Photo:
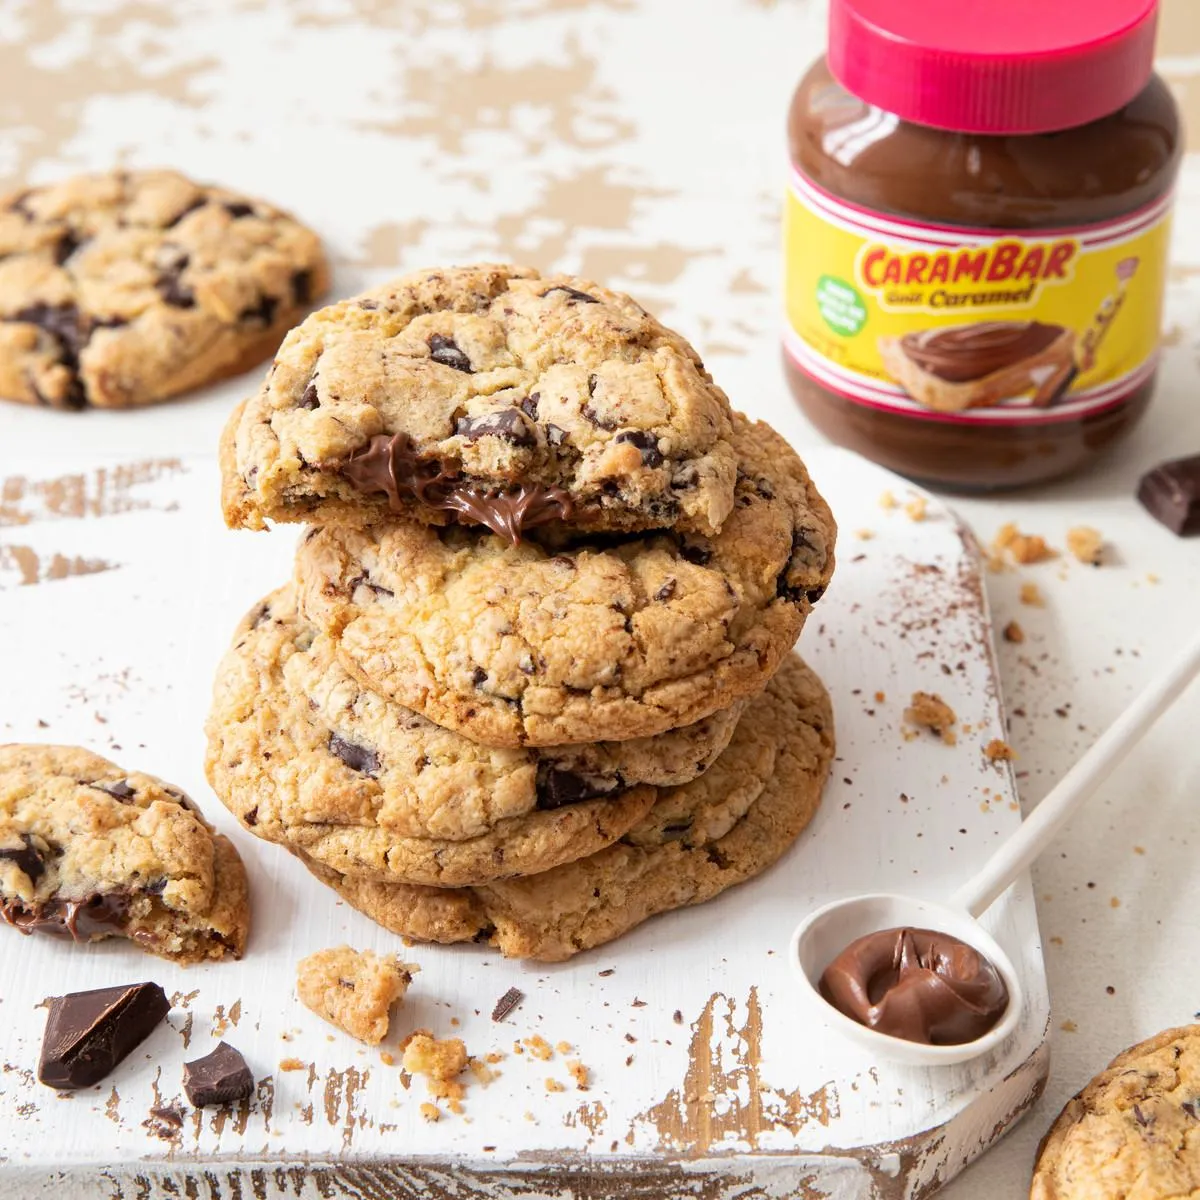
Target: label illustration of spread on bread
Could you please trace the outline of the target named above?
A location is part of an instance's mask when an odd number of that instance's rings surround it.
[[[786,348],[795,365],[824,387],[852,402],[934,420],[999,424],[1031,424],[1074,419],[1120,405],[1151,376],[1157,363],[1171,196],[1117,221],[1069,229],[1019,232],[913,223],[845,204],[793,170],[785,214]]]

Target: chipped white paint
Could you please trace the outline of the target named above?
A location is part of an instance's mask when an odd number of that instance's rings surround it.
[[[581,1153],[594,1171],[623,1174],[631,1160],[671,1171],[682,1158],[718,1191],[842,1196],[915,1195],[950,1175],[1004,1131],[1041,1085],[1047,1006],[1033,906],[1024,883],[989,912],[988,923],[1026,978],[1029,1004],[1018,1035],[988,1062],[937,1072],[878,1067],[820,1031],[796,1025],[785,945],[797,914],[840,893],[878,886],[946,896],[1019,819],[1009,767],[986,765],[980,747],[1003,732],[979,578],[960,526],[936,503],[922,522],[879,510],[877,496],[899,481],[849,455],[823,450],[810,461],[845,529],[838,573],[801,643],[835,696],[840,754],[821,813],[779,869],[706,907],[653,921],[620,942],[559,966],[519,965],[475,946],[404,951],[424,968],[396,1025],[463,1036],[471,1053],[506,1052],[497,1081],[469,1087],[464,1113],[428,1126],[418,1113],[424,1086],[307,1014],[290,993],[295,960],[315,948],[344,941],[384,949],[399,943],[317,886],[284,852],[240,834],[202,781],[200,733],[213,667],[239,615],[288,573],[295,529],[260,535],[227,533],[218,520],[215,463],[202,457],[129,489],[142,504],[112,515],[28,522],[18,532],[28,545],[63,546],[64,530],[121,569],[11,590],[0,607],[0,640],[8,649],[6,669],[25,683],[0,695],[0,729],[6,739],[78,741],[181,784],[237,839],[253,874],[256,927],[244,962],[180,969],[113,942],[86,949],[0,930],[3,1024],[0,1087],[0,1195],[37,1195],[34,1182],[60,1170],[79,1180],[107,1164],[124,1200],[139,1196],[138,1174],[224,1169],[223,1160],[337,1163],[369,1172],[382,1163],[456,1162],[481,1192],[504,1188],[493,1172],[532,1174],[551,1195],[568,1186],[553,1177]],[[169,1022],[105,1083],[64,1098],[30,1083],[48,993],[150,977],[181,996]],[[179,1102],[181,1061],[207,1052],[221,1031],[245,1053],[263,1084],[244,1113],[187,1113],[178,1138],[165,1142],[146,1126],[152,1106]],[[902,736],[902,709],[915,688],[940,691],[963,725],[958,745]],[[575,1091],[561,1053],[548,1062],[512,1053],[514,1039],[535,1034],[569,1043],[593,1074],[589,1091]],[[511,985],[528,996],[502,1026],[490,1021],[492,1004]],[[548,1076],[567,1090],[547,1093]]]

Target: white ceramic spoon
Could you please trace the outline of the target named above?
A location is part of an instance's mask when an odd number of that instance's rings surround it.
[[[791,962],[801,985],[801,997],[811,1014],[880,1058],[920,1065],[944,1065],[965,1062],[995,1048],[1016,1029],[1023,1006],[1023,990],[1009,956],[976,920],[1031,863],[1200,671],[1200,642],[1199,638],[1133,702],[1031,813],[1014,835],[1001,845],[975,877],[962,886],[946,904],[895,894],[868,894],[836,900],[811,913],[795,930],[790,945]],[[959,1045],[924,1045],[877,1032],[840,1013],[821,996],[817,986],[826,967],[851,941],[874,932],[908,926],[942,931],[970,944],[994,964],[1008,988],[1009,1002],[1000,1022],[982,1037]]]

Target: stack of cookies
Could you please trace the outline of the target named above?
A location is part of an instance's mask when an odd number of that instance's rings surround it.
[[[835,523],[797,455],[773,430],[734,413],[691,347],[627,297],[579,280],[497,265],[424,272],[317,312],[288,335],[260,391],[233,414],[222,443],[223,504],[230,525],[262,529],[267,521],[308,521],[291,581],[251,609],[219,671],[209,729],[209,781],[248,831],[286,847],[351,904],[395,932],[425,941],[490,941],[506,954],[554,961],[614,938],[655,913],[702,901],[764,870],[785,851],[814,814],[833,753],[832,717],[824,687],[790,649],[833,572]]]

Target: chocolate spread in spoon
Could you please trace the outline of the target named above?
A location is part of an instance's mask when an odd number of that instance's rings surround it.
[[[821,995],[844,1015],[878,1032],[913,1042],[937,1045],[955,1045],[974,1041],[998,1024],[1008,1005],[1008,990],[993,964],[971,946],[950,935],[926,929],[900,928],[880,931],[855,940],[827,966],[820,981]]]

